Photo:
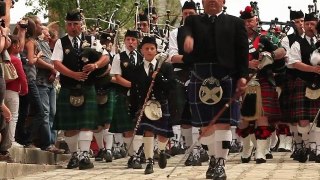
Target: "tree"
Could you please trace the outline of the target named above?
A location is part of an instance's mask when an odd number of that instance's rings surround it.
[[[85,17],[89,18],[96,18],[100,15],[102,19],[109,19],[112,12],[115,11],[117,3],[120,6],[119,10],[116,14],[116,19],[121,22],[121,27],[130,28],[134,28],[134,16],[136,11],[135,0],[78,0],[80,2],[80,6],[84,11]],[[38,0],[39,5],[40,6],[36,7],[32,5],[35,4],[35,0],[27,0],[25,5],[33,7],[32,15],[33,14],[37,15],[40,12],[49,12],[45,18],[48,17],[50,22],[55,21],[59,21],[61,26],[63,25],[66,12],[72,9],[77,9],[77,0]],[[181,7],[180,5],[180,1],[176,0],[158,0],[154,2],[154,3],[158,10],[158,13],[162,22],[164,22],[166,18],[165,17],[166,11],[168,8],[171,12],[170,20],[171,19],[171,24],[176,23],[180,16],[180,11]],[[144,7],[147,7],[147,1],[140,1],[140,11],[143,11]],[[95,24],[95,21],[87,20],[87,25],[89,26]],[[109,24],[101,23],[104,28]]]

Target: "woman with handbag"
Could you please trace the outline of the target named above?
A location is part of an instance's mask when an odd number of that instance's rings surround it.
[[[15,136],[16,124],[18,119],[19,103],[19,95],[23,96],[27,94],[28,92],[28,86],[26,76],[23,69],[21,60],[17,57],[17,55],[20,51],[20,42],[17,36],[8,36],[11,40],[11,45],[8,49],[8,51],[10,55],[11,62],[13,65],[17,73],[18,77],[18,78],[12,81],[8,82],[6,82],[6,86],[5,103],[10,110],[12,114],[12,118],[10,122],[9,123],[9,128],[8,137],[11,142],[12,142],[12,146],[21,147],[23,146],[21,145],[15,141]]]

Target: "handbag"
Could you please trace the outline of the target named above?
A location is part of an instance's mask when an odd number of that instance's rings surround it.
[[[3,76],[6,82],[7,83],[12,81],[18,78],[18,75],[16,70],[14,66],[11,62],[11,60],[8,54],[8,57],[6,54],[2,54],[2,58],[0,58],[0,64],[3,72]]]

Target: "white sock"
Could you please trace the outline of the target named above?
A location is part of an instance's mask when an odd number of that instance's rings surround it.
[[[197,141],[199,136],[199,132],[200,128],[196,127],[192,127],[192,144],[196,142]]]
[[[125,137],[123,138],[124,142],[124,144],[125,142],[128,149],[128,155],[131,156],[132,156],[134,152],[133,149],[133,145],[132,143],[130,147],[130,145],[132,138],[133,137]]]
[[[139,149],[141,146],[143,142],[143,136],[139,135],[136,135],[134,138],[132,145],[133,145],[133,151],[136,153],[138,153]]]
[[[207,145],[208,149],[208,155],[211,156],[215,156],[215,144],[216,146],[215,137],[215,133],[212,133],[211,135],[204,137],[201,138],[200,141],[201,144]]]
[[[107,128],[104,132],[104,139],[106,144],[105,147],[107,150],[111,150],[113,144],[114,134],[107,131],[109,130]]]
[[[165,150],[167,145],[168,139],[166,142],[162,142],[158,140],[158,147],[160,151],[163,150]]]
[[[186,128],[188,129],[181,128],[181,135],[184,139],[186,148],[187,147],[190,147],[192,145],[193,141],[192,132],[192,128]]]
[[[114,142],[117,143],[117,144],[120,148],[122,146],[124,142],[124,138],[122,134],[123,133],[114,133]]]
[[[243,144],[243,148],[241,153],[241,157],[245,158],[249,158],[251,156],[253,147],[253,143],[251,142],[251,138],[248,134],[248,136],[242,139]]]
[[[304,127],[297,125],[298,132],[302,135],[301,137],[305,147],[308,148],[309,148],[309,144],[310,146],[309,141],[310,137],[308,133],[310,128],[310,125],[308,125]]]
[[[154,152],[153,150],[154,146],[154,137],[143,137],[144,149],[144,151],[146,159],[153,158]]]
[[[96,140],[97,144],[99,148],[100,149],[104,149],[105,145],[104,147],[104,140],[103,142],[104,136],[104,129],[102,130],[101,131],[97,133],[93,133]]]
[[[234,141],[238,140],[238,136],[236,132],[236,128],[238,127],[234,126],[231,126],[232,137],[232,141]]]
[[[270,138],[270,148],[274,148],[277,144],[278,140],[278,137],[275,130],[273,133],[272,131],[272,134]]]
[[[170,143],[174,146],[178,146],[181,136],[181,134],[180,125],[174,125],[176,126],[172,126],[173,131],[174,135],[175,136],[171,138],[172,142]]]
[[[79,140],[79,134],[75,134],[77,135],[71,136],[69,137],[65,136],[65,142],[66,142],[71,153],[77,152],[79,148],[78,144]]]
[[[217,158],[221,158],[226,159],[229,151],[229,147],[223,147],[224,143],[230,143],[232,140],[232,135],[231,130],[216,130],[215,133],[215,142],[216,140],[215,149],[215,157]]]
[[[81,152],[82,152],[86,151],[89,152],[91,143],[93,136],[93,132],[89,131],[80,131],[79,134],[79,147]]]

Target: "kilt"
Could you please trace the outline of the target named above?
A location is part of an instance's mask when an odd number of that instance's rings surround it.
[[[169,121],[170,116],[169,112],[168,101],[166,100],[161,102],[160,101],[162,113],[162,117],[158,120],[155,121],[151,120],[150,120],[143,114],[140,124],[139,128],[138,129],[137,134],[143,135],[143,132],[146,131],[150,131],[154,133],[156,135],[160,135],[168,138],[173,137],[174,134],[173,133],[172,127]]]
[[[187,95],[187,88],[185,87],[185,83],[189,78],[189,71],[185,70],[179,70],[181,71],[176,71],[174,72],[175,78],[177,82],[174,89],[170,92],[169,99],[170,122],[173,125],[179,125],[184,124],[191,125],[191,115],[190,108]]]
[[[111,122],[109,131],[113,133],[121,133],[133,130],[135,125],[131,117],[130,116],[128,98],[126,94],[125,94],[116,87],[112,88],[110,93],[112,94],[110,98],[109,111],[110,115],[108,117],[110,118]]]
[[[294,98],[293,96],[293,92],[295,88],[295,77],[292,76],[287,74],[287,81],[283,83],[281,87],[281,91],[282,91],[279,98],[280,108],[282,115],[281,123],[282,122],[290,123],[291,121],[290,119],[292,118],[291,115],[293,112],[291,111],[294,111],[293,106],[292,108]]]
[[[262,101],[263,115],[267,117],[269,122],[272,123],[274,123],[280,121],[282,117],[278,98],[278,95],[276,91],[276,88],[271,85],[265,77],[258,77],[258,80],[260,84],[261,90]]]
[[[84,89],[84,94],[85,100],[83,105],[79,107],[75,107],[71,105],[69,101],[70,95],[70,89],[61,87],[57,101],[57,109],[54,122],[52,127],[57,130],[79,130],[84,128],[93,130],[97,129],[98,125],[99,125],[98,120],[98,116],[96,98],[94,86],[86,86]]]
[[[113,109],[114,103],[115,105],[114,91],[113,91],[110,89],[107,90],[107,95],[108,99],[107,103],[106,103],[102,105],[97,104],[98,116],[99,125],[104,126],[106,124],[110,124],[112,119]]]
[[[199,63],[194,65],[194,73],[191,74],[190,82],[188,88],[188,96],[191,109],[192,117],[192,125],[196,127],[200,127],[207,126],[214,117],[225,105],[233,96],[235,92],[236,87],[234,85],[234,79],[230,77],[225,78],[228,74],[227,70],[214,64],[210,63]],[[212,76],[219,80],[219,79],[226,78],[220,82],[223,91],[222,99],[218,103],[213,105],[209,105],[202,103],[199,97],[199,89],[202,84],[203,80]],[[218,118],[216,123],[225,123],[230,124],[231,121],[238,122],[238,112],[239,106],[237,106],[237,102],[233,102],[230,107],[226,109],[222,115]]]
[[[296,78],[295,83],[294,81],[295,86],[292,93],[292,105],[293,111],[291,111],[291,117],[292,123],[298,122],[300,120],[308,120],[312,123],[320,107],[320,99],[314,100],[312,100],[306,97],[305,96],[306,82],[299,78]]]

